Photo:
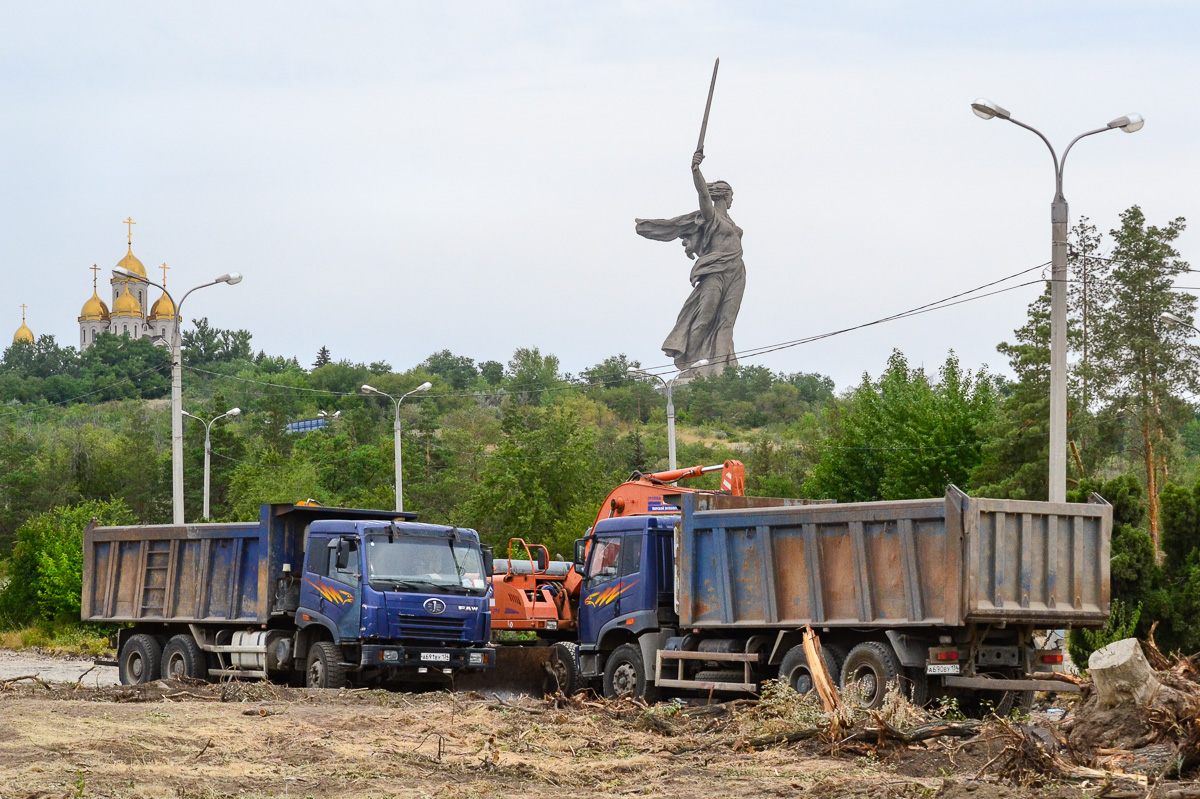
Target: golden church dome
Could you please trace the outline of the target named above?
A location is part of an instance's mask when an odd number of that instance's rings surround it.
[[[138,317],[142,317],[142,311],[140,303],[129,291],[128,283],[126,283],[123,293],[119,296],[114,303],[112,310],[112,316]]]
[[[14,335],[13,339],[13,343],[22,342],[26,342],[30,344],[34,343],[35,339],[34,335],[29,327],[23,322]]]
[[[78,321],[107,321],[110,317],[110,313],[108,307],[99,297],[94,287],[93,297],[86,301],[82,308]]]
[[[164,292],[162,296],[153,304],[149,317],[152,320],[172,319],[175,315],[175,308],[169,296]]]
[[[133,272],[143,279],[147,278],[147,273],[143,264],[132,252],[131,243],[127,254],[116,266]]]

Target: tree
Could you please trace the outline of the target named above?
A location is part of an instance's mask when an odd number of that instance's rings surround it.
[[[206,316],[198,320],[192,319],[195,331],[181,331],[181,343],[183,363],[187,365],[196,365],[240,360],[251,361],[254,356],[250,343],[252,336],[250,332],[244,329],[234,330],[218,328],[210,326]]]
[[[444,349],[429,356],[421,365],[432,374],[441,376],[448,382],[455,391],[463,391],[478,377],[479,372],[473,359],[463,356],[454,355],[450,350]]]
[[[508,364],[507,389],[519,404],[539,405],[543,403],[545,392],[560,385],[562,381],[559,371],[559,359],[552,354],[542,355],[538,348],[517,348]]]
[[[318,369],[330,363],[331,359],[330,353],[327,347],[323,345],[318,352],[312,369]]]
[[[828,408],[829,437],[804,488],[808,496],[829,497],[842,502],[915,498],[942,495],[949,483],[964,485],[980,458],[979,428],[991,420],[995,411],[994,381],[985,373],[963,372],[953,351],[948,356],[937,383],[932,383],[921,369],[911,369],[901,352],[895,350],[877,383],[864,374],[863,383],[846,399]]]
[[[1136,204],[1121,215],[1121,227],[1110,231],[1115,244],[1111,274],[1112,301],[1096,321],[1095,342],[1098,393],[1115,408],[1122,410],[1127,424],[1136,434],[1135,447],[1140,451],[1147,488],[1150,536],[1157,552],[1159,548],[1159,490],[1166,476],[1165,441],[1168,431],[1163,415],[1178,412],[1182,406],[1176,399],[1183,390],[1195,393],[1200,383],[1196,362],[1200,349],[1187,342],[1192,331],[1187,326],[1162,323],[1161,314],[1170,313],[1191,325],[1196,306],[1195,296],[1171,290],[1175,278],[1189,270],[1172,245],[1185,228],[1185,220],[1180,216],[1163,227],[1147,226],[1143,212]]]

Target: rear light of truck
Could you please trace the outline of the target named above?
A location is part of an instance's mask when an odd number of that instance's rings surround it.
[[[1061,653],[1054,653],[1044,654],[1042,657],[1042,662],[1050,664],[1060,664],[1064,662],[1064,655]]]
[[[942,661],[957,661],[959,658],[959,653],[956,651],[951,651],[949,652],[939,652],[937,655],[937,660]]]
[[[950,646],[944,646],[942,647],[931,647],[928,651],[928,659],[930,663],[953,663],[959,661],[960,657],[960,652],[956,647]]]

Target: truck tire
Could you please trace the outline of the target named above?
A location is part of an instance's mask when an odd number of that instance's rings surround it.
[[[342,654],[339,647],[332,642],[324,641],[319,641],[312,646],[309,652],[306,670],[306,685],[310,688],[326,688],[337,689],[345,687],[347,683],[347,669],[342,663]]]
[[[850,650],[842,667],[842,685],[847,688],[856,683],[860,684],[862,692],[862,706],[869,709],[875,709],[881,706],[887,693],[889,683],[900,685],[900,677],[903,672],[902,667],[890,645],[877,641],[867,641],[859,644]]]
[[[806,654],[802,645],[795,645],[785,655],[779,669],[779,679],[786,681],[792,689],[801,694],[806,694],[814,690],[814,685]],[[836,685],[840,684],[840,666],[835,653],[822,645],[821,652],[822,661],[830,678]]]
[[[619,646],[609,657],[604,668],[603,690],[606,698],[613,699],[625,696],[651,704],[657,701],[659,692],[656,686],[650,685],[639,647],[635,644],[626,644]]]
[[[121,651],[118,662],[120,683],[124,685],[142,685],[159,679],[162,653],[159,643],[155,637],[147,634],[135,634],[128,639]]]
[[[192,636],[187,634],[179,634],[170,639],[163,651],[162,658],[162,676],[166,679],[178,679],[183,678],[207,680],[208,672],[206,655]]]
[[[553,645],[549,666],[551,673],[551,678],[548,682],[548,693],[560,692],[565,696],[570,696],[581,688],[577,657],[578,644],[567,642],[558,642]]]

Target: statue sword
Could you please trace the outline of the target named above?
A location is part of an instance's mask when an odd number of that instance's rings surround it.
[[[709,90],[700,133],[696,151],[702,153],[704,149],[704,145],[707,126],[719,65],[719,58],[717,58],[714,64],[714,68]]]

